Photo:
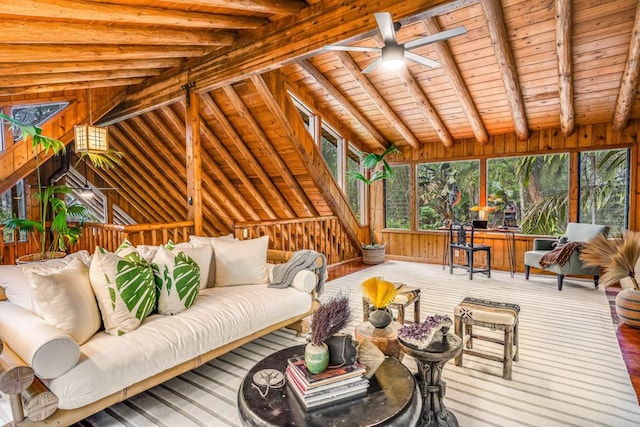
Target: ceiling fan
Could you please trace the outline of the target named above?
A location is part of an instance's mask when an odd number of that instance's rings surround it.
[[[393,22],[391,14],[387,12],[379,12],[374,14],[379,30],[384,42],[383,48],[371,47],[332,45],[325,46],[325,50],[338,51],[379,52],[381,56],[365,68],[362,72],[366,74],[371,72],[380,65],[388,69],[399,69],[404,63],[405,58],[429,67],[437,67],[441,65],[437,62],[409,51],[412,49],[467,33],[464,26],[458,27],[427,36],[402,44],[398,44],[396,34],[399,30],[401,26],[401,22]]]

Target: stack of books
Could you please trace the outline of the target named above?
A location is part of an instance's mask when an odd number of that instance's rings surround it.
[[[320,408],[366,395],[369,381],[364,375],[367,368],[359,362],[341,367],[331,367],[319,374],[313,374],[308,371],[305,365],[303,355],[288,359],[286,375],[288,385],[304,408],[308,410]]]

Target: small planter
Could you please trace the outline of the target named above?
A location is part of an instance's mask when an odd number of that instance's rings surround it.
[[[635,328],[640,329],[640,291],[631,288],[629,289],[625,289],[618,293],[615,300],[616,310],[619,320],[629,326]]]
[[[374,265],[382,263],[385,261],[385,245],[378,245],[377,246],[363,247],[362,251],[363,255],[363,263],[369,265]]]
[[[316,345],[310,342],[306,346],[304,355],[305,361],[305,365],[310,372],[315,374],[323,372],[327,369],[329,362],[329,349],[327,344],[323,343]]]
[[[368,320],[373,326],[377,328],[382,329],[386,328],[393,320],[393,316],[391,312],[387,307],[383,309],[373,309],[369,312],[369,316]]]
[[[40,253],[29,254],[21,256],[16,259],[16,264],[26,264],[32,262],[37,262],[54,259],[59,259],[64,258],[67,254],[64,252],[45,252],[44,255]]]

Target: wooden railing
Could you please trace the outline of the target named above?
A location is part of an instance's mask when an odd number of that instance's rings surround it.
[[[270,237],[270,248],[279,250],[292,251],[304,249],[310,249],[322,253],[326,256],[328,265],[334,264],[362,256],[359,249],[354,246],[335,216],[327,216],[325,217],[304,218],[296,219],[238,223],[234,224],[235,237],[239,239],[249,239],[266,235]]]

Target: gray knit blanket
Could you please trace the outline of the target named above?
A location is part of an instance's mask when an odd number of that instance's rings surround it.
[[[290,260],[282,264],[275,265],[272,271],[273,278],[268,287],[285,288],[291,285],[295,276],[299,271],[306,270],[314,272],[318,277],[318,282],[316,286],[316,292],[319,296],[327,277],[327,272],[326,259],[324,255],[318,252],[311,250],[301,250],[294,252]],[[320,257],[322,262],[320,266],[316,265],[316,260]]]

